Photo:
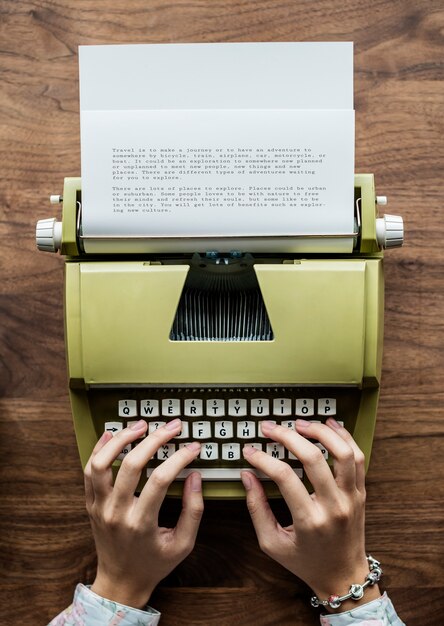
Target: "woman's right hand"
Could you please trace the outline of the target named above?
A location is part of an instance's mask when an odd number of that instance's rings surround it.
[[[261,424],[264,435],[282,444],[300,460],[315,491],[310,495],[303,483],[288,464],[250,446],[244,446],[244,457],[251,465],[267,475],[277,484],[289,508],[293,521],[291,526],[284,528],[278,523],[269,505],[263,488],[258,478],[252,472],[242,471],[242,478],[247,494],[247,503],[261,548],[268,555],[307,583],[322,601],[332,595],[346,595],[352,583],[362,584],[369,571],[365,550],[365,462],[364,455],[346,429],[330,418],[326,425],[298,420],[294,430],[266,421]],[[361,601],[347,600],[340,607],[341,612],[380,596],[378,585],[366,589]],[[307,438],[318,440],[334,459],[333,474],[318,447]]]

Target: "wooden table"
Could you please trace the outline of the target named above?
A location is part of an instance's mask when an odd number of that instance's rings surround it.
[[[64,354],[62,301],[64,264],[60,256],[37,253],[34,241],[35,222],[54,213],[47,203],[48,193],[60,193],[64,177],[80,174],[77,45],[82,44],[173,42],[353,40],[355,44],[356,172],[375,172],[378,193],[390,196],[389,211],[405,217],[406,247],[386,254],[386,316],[382,390],[372,463],[368,476],[367,549],[382,560],[386,574],[383,580],[402,618],[410,625],[435,626],[442,623],[443,585],[443,430],[443,221],[442,217],[443,127],[443,7],[440,1],[392,2],[256,0],[136,1],[1,0],[1,12],[1,224],[1,461],[2,468],[0,549],[2,572],[2,625],[44,624],[70,602],[76,583],[93,579],[95,562],[94,547],[84,506],[83,486],[68,401]],[[318,624],[316,614],[307,606],[308,590],[259,551],[244,502],[208,502],[195,552],[160,586],[151,603],[163,612],[162,625],[295,625]],[[173,521],[178,505],[173,502],[165,506],[164,518]],[[285,517],[285,509],[277,502],[278,515]]]

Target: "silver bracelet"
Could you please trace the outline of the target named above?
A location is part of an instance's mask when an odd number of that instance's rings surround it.
[[[379,562],[370,555],[366,557],[369,564],[370,571],[367,575],[364,583],[360,584],[354,583],[350,586],[348,594],[341,596],[333,594],[326,600],[320,600],[315,594],[310,601],[313,607],[324,606],[328,606],[333,609],[339,608],[343,601],[350,599],[357,601],[363,597],[364,591],[368,586],[372,586],[379,581],[383,573]]]

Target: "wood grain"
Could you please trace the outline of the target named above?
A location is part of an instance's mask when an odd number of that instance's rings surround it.
[[[47,202],[48,194],[60,192],[64,177],[80,174],[77,45],[94,43],[353,40],[355,44],[356,170],[375,172],[379,194],[389,195],[389,212],[403,214],[406,226],[406,246],[385,255],[386,303],[384,371],[377,429],[368,480],[367,545],[385,563],[385,583],[403,620],[409,625],[436,626],[442,622],[444,545],[443,362],[443,192],[443,5],[435,0],[361,2],[267,0],[175,1],[72,0],[0,1],[1,78],[0,109],[0,204],[1,264],[0,459],[2,475],[0,498],[0,555],[2,570],[2,625],[43,625],[70,602],[76,582],[93,580],[95,563],[94,548],[84,507],[82,477],[77,454],[66,388],[62,313],[63,261],[59,257],[36,253],[34,242],[35,221],[53,214]],[[244,502],[208,503],[195,552],[160,586],[151,602],[163,612],[162,625],[301,625],[318,623],[316,614],[307,605],[308,589],[259,551]],[[179,510],[177,502],[167,502],[161,515],[166,523],[174,523]],[[288,515],[282,502],[272,504],[283,521]]]

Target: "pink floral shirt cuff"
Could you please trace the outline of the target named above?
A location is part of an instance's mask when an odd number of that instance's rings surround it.
[[[405,626],[396,613],[392,603],[385,592],[381,597],[368,603],[346,612],[329,615],[324,615],[320,617],[321,626]]]
[[[132,608],[100,597],[83,584],[78,584],[76,588],[74,597],[73,604],[51,621],[47,626],[157,626],[160,618],[160,613],[147,605],[144,610]]]

